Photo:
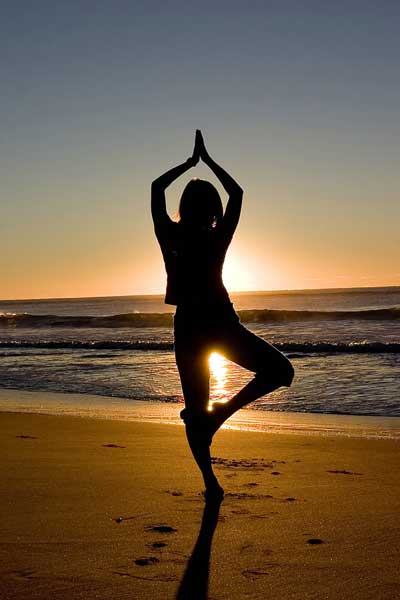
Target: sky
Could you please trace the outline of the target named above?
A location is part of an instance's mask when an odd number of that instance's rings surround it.
[[[258,1],[170,2],[45,0],[38,2],[4,3],[0,21],[0,120],[0,299],[163,293],[165,286],[164,264],[153,231],[149,207],[151,180],[191,155],[195,128],[202,129],[210,155],[233,175],[244,190],[242,217],[227,257],[224,278],[229,291],[400,285],[400,233],[399,170],[400,148],[400,4],[395,1]],[[168,210],[174,216],[181,191],[192,176],[216,180],[203,164],[187,173],[167,190]]]

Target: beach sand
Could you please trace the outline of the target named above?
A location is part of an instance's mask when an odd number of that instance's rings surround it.
[[[227,495],[219,507],[205,507],[201,480],[189,451],[182,426],[87,419],[77,417],[0,413],[0,447],[1,467],[0,490],[0,598],[5,599],[166,599],[180,598],[220,600],[250,599],[394,599],[400,596],[400,496],[399,441],[247,432],[224,430],[218,433],[212,448],[217,473]]]

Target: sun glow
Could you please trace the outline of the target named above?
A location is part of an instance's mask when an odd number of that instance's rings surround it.
[[[226,258],[223,269],[223,277],[224,283],[229,290],[234,291],[250,291],[260,289],[261,282],[264,277],[265,280],[265,268],[261,270],[256,257],[242,253],[239,255],[234,252],[229,252]]]
[[[248,279],[241,263],[236,257],[230,257],[228,256],[224,265],[223,272],[223,279],[225,284],[228,289],[235,291],[247,290]]]
[[[226,387],[227,381],[227,360],[219,354],[214,352],[209,355],[209,364],[211,373],[211,393],[210,408],[212,407],[212,403],[216,401],[219,402],[228,400]]]

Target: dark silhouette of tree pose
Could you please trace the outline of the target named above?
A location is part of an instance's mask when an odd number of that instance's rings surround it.
[[[188,443],[204,479],[206,498],[222,498],[223,491],[212,469],[210,451],[213,435],[233,413],[256,399],[282,386],[290,386],[294,376],[294,370],[289,360],[273,346],[246,329],[239,321],[222,280],[222,270],[225,256],[240,217],[243,191],[233,178],[211,158],[206,149],[201,132],[197,129],[193,155],[183,163],[171,169],[152,182],[151,207],[156,236],[161,247],[167,274],[167,286],[165,302],[177,306],[174,321],[174,340],[176,361],[180,376],[185,404],[181,416],[185,424]],[[212,412],[208,410],[209,396],[209,356],[212,351],[217,351],[228,359],[256,374],[228,403],[214,403]],[[178,222],[171,220],[166,211],[165,189],[181,175],[197,164],[201,158],[219,180],[229,196],[225,212],[218,191],[210,182],[193,178],[185,188],[180,200]]]

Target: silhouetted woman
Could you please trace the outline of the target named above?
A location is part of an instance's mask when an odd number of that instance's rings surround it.
[[[167,275],[166,303],[177,306],[174,321],[174,340],[176,361],[180,376],[185,404],[181,414],[186,426],[186,434],[191,450],[204,478],[207,498],[222,498],[223,492],[212,470],[209,445],[216,430],[236,411],[258,398],[282,386],[291,386],[294,374],[293,367],[287,358],[274,347],[245,328],[239,321],[222,280],[222,270],[226,252],[239,221],[243,192],[235,180],[211,158],[206,150],[201,132],[197,129],[193,155],[186,162],[171,169],[152,182],[151,207],[155,230],[164,259]],[[209,356],[212,351],[217,351],[228,359],[255,373],[254,378],[228,402],[214,404],[212,411],[208,411],[209,395]],[[185,187],[180,201],[178,223],[171,220],[166,211],[165,189],[181,175],[197,164],[201,158],[218,178],[229,197],[225,212],[218,191],[210,182],[193,178]]]

